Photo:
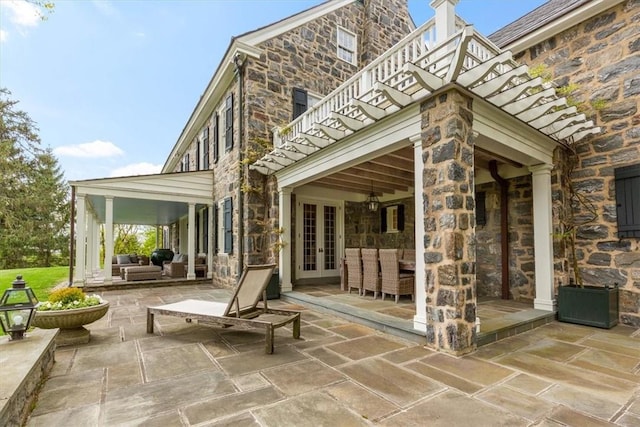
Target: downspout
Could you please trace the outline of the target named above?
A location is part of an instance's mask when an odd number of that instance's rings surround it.
[[[74,259],[75,247],[74,243],[75,239],[75,186],[72,185],[71,188],[70,225],[69,260],[69,286],[73,285],[73,271]]]
[[[238,79],[238,109],[239,161],[238,202],[238,213],[239,217],[238,230],[238,279],[241,277],[244,269],[244,208],[242,187],[245,165],[243,164],[244,156],[243,122],[244,118],[244,108],[243,104],[244,92],[243,80],[244,74],[243,70],[245,61],[245,56],[237,52],[234,58],[234,62]]]
[[[509,228],[508,209],[508,181],[500,176],[498,173],[496,160],[491,160],[489,163],[489,167],[492,178],[499,184],[501,195],[500,203],[501,231],[501,262],[502,266],[501,270],[502,292],[502,299],[506,300],[510,299],[509,280],[509,237],[508,232]]]

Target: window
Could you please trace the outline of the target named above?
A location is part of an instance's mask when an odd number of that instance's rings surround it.
[[[233,253],[233,220],[232,222],[233,209],[232,198],[226,198],[223,203],[223,231],[222,233],[224,242],[223,243],[224,253]]]
[[[203,168],[204,170],[208,170],[210,165],[209,164],[209,128],[208,126],[203,129],[202,136],[203,158]]]
[[[356,35],[341,27],[337,27],[337,56],[341,59],[351,64],[356,65],[356,57],[357,53],[356,42]]]
[[[216,111],[214,114],[213,121],[213,162],[217,163],[219,156],[219,115]]]
[[[233,92],[226,98],[225,105],[225,150],[230,151],[233,147]]]
[[[297,88],[293,88],[293,119],[294,119],[301,115],[306,111],[308,107],[307,96],[307,91]]]
[[[220,215],[220,210],[219,206],[215,203],[213,214],[214,246],[215,244],[214,252],[216,255],[219,251],[221,246],[220,241],[220,226],[221,222]]]
[[[184,172],[188,172],[189,170],[189,155],[188,153],[184,155],[183,160],[181,166],[181,171]]]
[[[625,238],[640,237],[640,164],[628,166],[614,169],[615,181],[615,189],[618,235],[620,239]]]
[[[404,205],[399,204],[397,205],[392,205],[381,209],[381,232],[392,233],[398,232],[404,230]]]

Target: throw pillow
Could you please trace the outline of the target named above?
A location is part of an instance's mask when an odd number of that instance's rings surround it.
[[[132,263],[137,264],[138,262],[138,257],[136,253],[134,253],[129,255],[130,261]]]
[[[131,262],[129,255],[118,255],[116,256],[117,260],[117,264],[130,264]]]

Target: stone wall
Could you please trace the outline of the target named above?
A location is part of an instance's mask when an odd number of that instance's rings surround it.
[[[392,233],[381,233],[381,213],[380,209],[376,212],[370,212],[364,204],[360,202],[345,202],[345,218],[350,218],[345,223],[345,247],[376,248],[384,248],[415,249],[415,233],[414,229],[415,219],[415,211],[413,198],[408,198],[384,202],[380,204],[380,208],[392,205],[400,204],[404,205],[404,230]]]
[[[532,185],[530,176],[524,176],[509,180],[508,204],[509,246],[509,284],[510,296],[513,300],[532,302],[535,294],[533,230],[532,205]],[[501,233],[500,189],[497,183],[493,182],[476,186],[476,192],[482,191],[486,193],[485,206],[487,225],[476,227],[477,269],[477,289],[478,297],[486,297],[501,298],[502,292],[502,281],[501,270],[502,266]]]
[[[598,284],[618,282],[621,286],[620,309],[620,320],[627,325],[640,326],[640,239],[618,239],[617,233],[614,178],[614,168],[640,163],[640,0],[628,0],[519,54],[516,59],[533,67],[542,63],[558,86],[576,85],[571,95],[603,131],[600,135],[586,139],[574,146],[579,161],[572,177],[575,187],[595,205],[598,216],[596,222],[579,227],[577,244],[579,264],[586,284]],[[567,281],[569,264],[556,244],[556,284]],[[556,176],[554,187],[554,200],[562,200],[558,193],[565,190]],[[559,229],[560,225],[556,216],[555,229]]]

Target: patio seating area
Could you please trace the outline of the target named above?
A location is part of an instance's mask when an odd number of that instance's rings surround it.
[[[282,300],[270,301],[276,307],[302,311],[301,340],[294,339],[288,327],[276,331],[278,344],[275,354],[264,354],[264,334],[258,331],[214,328],[164,316],[157,318],[158,335],[146,334],[146,307],[190,298],[227,301],[231,292],[208,285],[172,286],[105,291],[100,295],[112,304],[108,316],[90,325],[92,339],[89,344],[56,349],[56,362],[49,378],[42,387],[27,426],[62,425],[70,419],[81,420],[84,425],[250,425],[274,426],[295,425],[413,426],[428,425],[522,426],[539,425],[602,426],[606,425],[627,426],[640,424],[640,331],[620,325],[608,330],[552,322],[522,335],[484,346],[471,355],[456,357],[430,350],[421,345],[330,314]],[[397,308],[411,305],[409,297],[402,297],[398,305],[389,300],[384,303]],[[349,296],[335,286],[335,296]]]

